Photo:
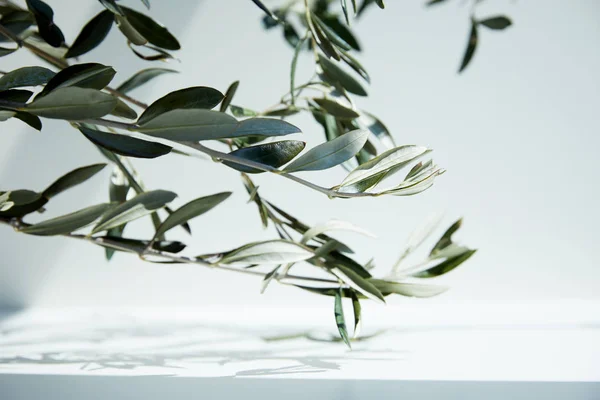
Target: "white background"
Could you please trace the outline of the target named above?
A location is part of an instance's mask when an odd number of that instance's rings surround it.
[[[458,236],[462,242],[480,250],[469,262],[440,281],[452,285],[452,291],[429,302],[554,302],[569,299],[598,300],[600,275],[594,253],[598,221],[598,110],[600,105],[599,2],[592,0],[486,1],[478,9],[479,17],[504,13],[513,18],[514,26],[502,33],[481,29],[480,45],[471,64],[462,76],[456,73],[469,32],[469,6],[458,0],[427,10],[419,0],[406,2],[389,1],[385,12],[373,7],[354,28],[365,50],[360,57],[374,79],[367,99],[358,99],[359,106],[381,116],[400,144],[425,144],[435,149],[434,156],[448,171],[430,191],[416,197],[357,200],[332,200],[274,176],[258,176],[262,195],[311,224],[334,217],[349,220],[378,234],[377,240],[351,236],[339,236],[355,245],[363,262],[375,255],[379,271],[384,274],[400,252],[409,232],[433,212],[446,211],[445,225],[461,215],[466,221]],[[254,278],[189,266],[153,266],[121,253],[107,264],[101,249],[59,238],[39,238],[16,234],[6,227],[0,227],[0,305],[150,305],[274,304],[290,306],[329,304],[330,300],[274,284],[263,296],[258,293],[260,282]],[[249,1],[154,1],[150,14],[174,31],[184,48],[176,54],[182,62],[169,65],[182,74],[165,76],[132,94],[148,102],[176,89],[200,84],[224,90],[233,79],[242,81],[234,103],[257,109],[267,108],[288,90],[289,64],[293,53],[278,33],[261,30],[261,12]],[[193,240],[178,232],[173,237],[184,239],[199,253],[228,249],[251,240],[276,237],[274,231],[262,231],[254,204],[246,204],[247,197],[236,172],[206,161],[171,156],[151,161],[134,161],[148,187],[174,190],[180,195],[176,206],[202,195],[230,189],[236,193],[224,205],[192,222]],[[43,133],[13,121],[0,125],[0,182],[2,189],[42,189],[60,175],[78,166],[104,161],[97,151],[77,132],[64,123],[45,120]],[[114,27],[107,41],[80,60],[104,62],[117,68],[116,85],[141,68],[160,66],[137,59],[128,51],[123,38]],[[43,219],[106,199],[109,170],[52,202]],[[71,43],[85,22],[102,9],[97,2],[52,1],[58,23]],[[292,120],[304,130],[303,137],[312,147],[323,140],[322,132],[309,117]],[[339,182],[345,172],[339,168],[325,173],[308,173],[304,176],[328,187]],[[39,62],[24,51],[1,60],[3,71]],[[311,75],[311,57],[302,58],[298,81]],[[128,235],[134,237],[148,233],[149,223],[129,228]]]

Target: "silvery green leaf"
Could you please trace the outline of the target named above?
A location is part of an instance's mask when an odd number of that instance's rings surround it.
[[[3,91],[9,89],[20,87],[35,86],[46,84],[51,78],[55,76],[55,72],[43,67],[34,66],[30,67],[24,67],[8,72],[0,77],[0,90]]]
[[[95,233],[113,228],[147,215],[158,209],[163,207],[168,203],[175,199],[176,195],[175,193],[163,190],[156,190],[142,193],[123,203],[111,209],[106,213],[102,217],[91,233]]]
[[[445,249],[447,247],[452,244],[452,237],[457,230],[462,226],[462,217],[456,221],[449,227],[438,241],[430,252],[430,256],[433,256],[441,250]]]
[[[330,220],[325,223],[315,226],[306,231],[301,239],[301,243],[305,244],[310,240],[319,235],[329,231],[348,231],[358,233],[364,235],[368,237],[375,238],[376,236],[366,230],[346,221],[336,220]]]
[[[242,148],[228,154],[243,159],[248,160],[276,168],[286,164],[299,154],[305,148],[305,142],[290,140],[269,143]],[[230,161],[223,161],[224,164],[242,172],[249,173],[259,173],[264,172],[258,169],[250,167]]]
[[[312,100],[317,104],[324,110],[335,117],[342,119],[354,119],[360,116],[357,112],[350,108],[334,100],[329,99],[325,98],[313,98]]]
[[[113,111],[117,104],[117,98],[109,94],[93,89],[74,87],[65,87],[54,90],[43,97],[32,102],[25,107],[24,111],[41,117],[70,120],[80,120],[98,118],[108,114]]]
[[[35,235],[47,236],[52,235],[60,235],[67,234],[80,229],[92,223],[97,219],[113,205],[110,204],[101,204],[85,208],[72,213],[51,219],[20,229],[20,232]]]
[[[10,201],[9,197],[11,192],[5,192],[0,194],[0,212],[3,212],[9,210],[13,205],[14,207],[14,202]]]
[[[353,291],[352,290],[351,295],[353,308],[354,320],[354,325],[353,338],[357,338],[360,333],[360,328],[362,323],[361,314],[361,307],[360,302],[357,293]]]
[[[203,109],[176,109],[161,114],[140,125],[139,127],[135,129],[149,135],[176,141],[185,141],[194,142],[205,140],[231,137],[239,122],[233,117],[225,113]]]
[[[343,308],[342,303],[342,292],[341,287],[335,294],[334,308],[334,312],[336,324],[338,328],[339,333],[341,337],[347,346],[351,349],[349,337],[346,326]]]
[[[319,60],[319,64],[323,70],[325,80],[335,86],[344,89],[349,92],[361,96],[367,96],[367,93],[363,86],[353,77],[345,71],[336,63],[319,54],[318,56]]]
[[[178,71],[170,69],[162,68],[147,68],[149,69],[140,70],[115,90],[121,93],[126,93],[131,91],[139,87],[149,81],[161,75],[169,73],[178,73]]]
[[[229,109],[234,116],[238,118],[245,117],[254,117],[258,115],[256,111],[246,108],[238,106],[231,104],[229,107]]]
[[[221,263],[229,264],[234,263],[257,264],[284,264],[302,261],[313,257],[313,252],[308,248],[292,241],[284,240],[270,240],[272,241],[257,242],[248,244],[228,253],[222,258]]]
[[[358,129],[347,133],[313,148],[286,167],[284,172],[323,170],[340,164],[352,158],[365,144],[369,135],[369,130]]]
[[[342,187],[356,184],[360,182],[381,174],[389,175],[390,172],[394,173],[416,159],[429,152],[428,148],[421,146],[407,145],[409,146],[401,146],[387,151],[359,166],[347,176],[341,184]]]
[[[412,274],[412,276],[419,278],[433,278],[447,273],[451,271],[470,258],[474,253],[475,255],[476,250],[467,249],[465,248],[464,252],[460,253],[454,257],[448,258],[432,267],[422,271],[418,272]]]
[[[389,130],[381,120],[371,113],[365,111],[361,111],[361,120],[380,142],[385,146],[389,148],[397,147],[394,139],[391,134]]]
[[[115,15],[115,20],[119,29],[129,42],[137,46],[141,46],[145,45],[149,42],[141,33],[136,30],[126,17],[119,15]]]
[[[0,110],[0,122],[3,122],[8,120],[11,118],[15,117],[16,113],[16,111],[2,110]]]
[[[392,294],[397,294],[409,297],[426,298],[438,295],[448,290],[448,287],[444,286],[401,282],[395,282],[376,279],[370,279],[369,281],[385,295]]]
[[[64,175],[51,184],[48,188],[44,190],[42,194],[45,198],[49,199],[60,193],[84,182],[102,170],[107,164],[100,163],[78,168]]]
[[[180,49],[180,45],[177,39],[163,26],[148,16],[127,7],[121,6],[122,11],[123,10],[127,20],[136,31],[141,35],[150,43],[160,48],[168,50],[176,50]]]
[[[330,270],[330,271],[347,284],[347,285],[361,293],[370,299],[384,303],[386,302],[381,292],[367,279],[362,277],[352,270],[342,265],[338,265]]]
[[[232,192],[224,192],[196,199],[188,203],[171,213],[167,219],[160,225],[155,234],[155,238],[164,235],[169,230],[188,221],[209,211],[218,205],[230,196]]]
[[[261,288],[260,293],[263,294],[270,283],[277,275],[278,270],[283,266],[279,265],[276,267],[266,275],[265,276],[261,284]]]
[[[426,190],[432,186],[436,177],[444,173],[446,171],[436,166],[426,174],[421,174],[401,183],[397,186],[379,193],[381,195],[385,195],[389,194],[399,196],[407,196],[416,194]]]

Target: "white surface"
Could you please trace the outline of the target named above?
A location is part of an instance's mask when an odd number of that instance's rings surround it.
[[[449,170],[428,193],[410,198],[384,198],[361,201],[331,200],[273,176],[257,176],[263,195],[312,225],[333,218],[346,219],[379,235],[377,240],[351,236],[346,241],[356,245],[361,262],[375,256],[380,273],[387,272],[411,231],[434,211],[448,211],[448,225],[457,214],[466,217],[460,240],[481,250],[465,266],[443,278],[453,289],[433,302],[559,301],[563,299],[599,299],[600,273],[598,269],[595,232],[599,223],[597,178],[600,119],[596,118],[600,103],[599,2],[595,0],[485,1],[480,10],[481,17],[505,12],[515,21],[507,32],[480,31],[481,42],[471,66],[460,77],[456,72],[467,38],[469,7],[459,0],[426,10],[421,1],[389,1],[385,12],[374,9],[354,26],[366,52],[360,57],[374,78],[369,97],[357,103],[383,118],[400,144],[415,143],[434,147],[436,160]],[[322,306],[322,298],[274,285],[263,297],[256,294],[261,283],[254,279],[187,266],[169,267],[148,265],[121,253],[108,265],[99,250],[82,243],[17,235],[6,227],[0,227],[0,304],[131,306],[199,305],[253,303],[257,305]],[[259,109],[269,106],[288,89],[288,68],[292,54],[278,33],[263,32],[260,23],[261,13],[249,0],[207,1],[154,1],[150,14],[174,31],[182,41],[181,63],[170,64],[182,74],[160,77],[155,84],[132,93],[148,102],[172,90],[193,85],[208,85],[224,90],[232,80],[242,80],[235,103]],[[245,242],[275,236],[274,231],[262,232],[254,204],[249,204],[237,173],[217,165],[176,156],[135,163],[150,188],[173,189],[181,195],[175,205],[209,193],[232,189],[236,193],[223,205],[191,223],[197,235],[191,240],[178,231],[172,236],[189,242],[195,254],[228,249]],[[103,159],[89,143],[64,123],[44,120],[45,132],[38,133],[15,121],[3,123],[0,138],[0,181],[3,187],[41,189],[65,171]],[[119,72],[114,81],[117,85],[137,70],[155,65],[131,56],[116,28],[104,44],[80,60],[112,63]],[[105,201],[108,170],[85,185],[59,197],[49,206],[45,218],[60,214],[80,206]],[[97,2],[51,1],[59,24],[71,42],[82,23],[102,8]],[[293,119],[306,132],[302,137],[312,146],[324,139],[311,118]],[[38,62],[33,56],[17,55],[2,58],[3,70]],[[342,169],[305,176],[330,186],[344,178]],[[311,73],[310,54],[300,60],[299,81]],[[149,233],[149,223],[127,228],[131,237]],[[141,7],[140,1],[128,1],[133,7]]]
[[[255,308],[247,307],[200,309],[133,309],[129,310],[87,309],[37,309],[8,316],[0,324],[0,374],[104,376],[162,376],[208,378],[228,377],[245,378],[382,381],[576,382],[600,382],[600,322],[597,303],[572,303],[567,307],[555,304],[519,305],[365,307],[365,335],[384,329],[382,334],[354,344],[351,352],[341,343],[321,342],[304,338],[266,342],[263,338],[310,331],[313,336],[327,338],[334,331],[332,310],[293,308]]]

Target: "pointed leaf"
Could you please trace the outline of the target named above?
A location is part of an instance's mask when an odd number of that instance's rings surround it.
[[[95,233],[119,226],[147,215],[158,209],[163,207],[168,203],[175,199],[176,195],[175,193],[163,190],[155,190],[140,194],[125,202],[111,209],[106,213],[102,217],[91,233]]]
[[[0,89],[1,91],[18,87],[36,86],[45,84],[56,74],[47,68],[34,66],[35,67],[24,67],[9,72],[0,77]]]
[[[363,96],[367,96],[367,92],[357,80],[346,72],[337,64],[319,54],[319,63],[323,70],[324,76],[325,79],[334,86],[342,88],[351,93]]]
[[[154,45],[167,50],[176,50],[180,49],[180,45],[176,38],[163,26],[155,21],[151,18],[145,15],[127,7],[121,6],[129,23],[149,42]]]
[[[453,257],[449,258],[434,266],[424,271],[419,272],[411,275],[418,278],[432,278],[440,276],[447,273],[451,271],[460,265],[467,260],[474,254],[475,254],[476,250],[465,249],[465,251],[460,254]]]
[[[502,30],[512,25],[511,20],[505,16],[497,16],[478,21],[478,23],[490,29],[497,30]]]
[[[354,57],[348,53],[344,51],[340,51],[341,59],[351,68],[356,72],[368,83],[372,82],[371,81],[369,74],[359,61]]]
[[[478,36],[477,27],[476,23],[473,20],[472,24],[468,42],[467,48],[464,55],[459,69],[459,73],[463,71],[469,64],[475,52],[478,40]]]
[[[361,320],[361,307],[359,299],[357,294],[355,291],[351,291],[351,296],[353,308],[354,320],[354,325],[353,338],[357,338],[360,332]]]
[[[401,282],[395,282],[376,279],[370,279],[369,281],[381,291],[385,295],[394,294],[398,294],[403,296],[421,298],[426,298],[438,295],[448,290],[447,286],[431,285]]]
[[[12,89],[4,91],[0,91],[0,100],[11,102],[22,103],[26,103],[33,94],[33,92],[27,90],[17,89]]]
[[[149,69],[140,70],[116,89],[116,91],[124,94],[129,92],[135,89],[149,81],[163,74],[172,73],[178,73],[178,71],[170,69],[162,68],[147,68]]]
[[[326,232],[333,231],[346,231],[358,233],[368,237],[374,238],[376,236],[371,233],[349,222],[340,220],[330,220],[325,223],[315,226],[306,231],[301,239],[301,243],[305,244],[313,238]]]
[[[301,133],[301,130],[297,127],[285,121],[279,119],[265,118],[251,118],[243,121],[239,122],[235,130],[235,137],[246,136],[280,136],[297,133]]]
[[[49,200],[40,193],[39,193],[28,190],[15,190],[10,192],[8,202],[12,203],[10,208],[0,211],[0,216],[5,217],[22,217],[30,213],[40,210]]]
[[[335,319],[336,323],[340,336],[346,345],[351,349],[349,337],[346,326],[343,308],[342,303],[342,289],[340,288],[335,294],[334,311]]]
[[[228,154],[244,159],[249,160],[276,168],[286,164],[299,154],[305,148],[305,142],[289,140],[270,143],[242,148],[234,151]],[[249,167],[229,161],[223,161],[224,164],[239,171],[249,173],[260,173],[264,171]]]
[[[130,43],[137,46],[143,46],[148,43],[147,39],[138,32],[131,24],[125,16],[115,15],[115,19],[118,28],[121,32],[127,39],[129,44]],[[134,53],[141,57],[145,57],[142,56],[134,50]],[[130,45],[130,48],[134,49]]]
[[[169,111],[177,109],[213,109],[223,98],[223,94],[214,88],[199,86],[201,87],[192,87],[175,91],[170,93],[151,104],[139,118],[138,124],[142,125],[156,117]]]
[[[281,265],[276,266],[273,270],[266,274],[261,284],[261,288],[260,293],[263,294],[270,283],[277,275],[278,270],[283,266]]]
[[[227,89],[221,104],[220,108],[220,112],[226,112],[226,111],[234,97],[236,92],[239,85],[239,81],[234,81]]]
[[[276,21],[279,21],[279,19],[275,13],[274,13],[266,6],[259,0],[252,0],[254,4],[262,10],[266,14],[271,18]]]
[[[199,198],[188,203],[173,212],[159,227],[156,232],[155,237],[158,237],[165,234],[169,230],[211,210],[225,200],[231,195],[231,192],[224,192]]]
[[[113,115],[124,118],[132,120],[136,120],[138,117],[137,113],[123,101],[121,99],[117,98],[117,104],[111,113],[111,115]]]
[[[80,120],[94,118],[98,118],[110,113],[116,107],[117,99],[112,95],[92,89],[73,87],[58,88],[42,98],[38,99],[26,106],[23,110],[32,114],[48,118],[72,120]]]
[[[106,10],[98,14],[84,26],[73,44],[69,49],[65,55],[66,58],[78,57],[90,51],[98,46],[107,36],[111,29],[114,22],[114,16],[110,11]]]
[[[33,128],[39,131],[41,131],[42,127],[42,124],[40,119],[36,116],[23,111],[19,111],[15,113],[14,118],[16,118],[22,121]]]
[[[53,20],[54,13],[51,7],[47,4],[40,0],[26,0],[27,6],[34,16],[38,27],[39,34],[47,43],[53,47],[60,47],[64,42],[64,36],[62,32]]]
[[[158,143],[150,142],[129,136],[113,133],[104,132],[81,126],[78,128],[84,136],[93,143],[99,146],[118,154],[125,156],[139,158],[156,158],[167,154],[171,152],[172,148],[168,146]]]
[[[9,48],[0,47],[0,57],[3,57],[9,55],[13,53],[19,49],[18,47],[13,49]]]
[[[353,49],[357,51],[361,51],[360,45],[354,35],[350,30],[348,26],[338,19],[338,17],[333,15],[322,15],[320,22],[327,27],[327,29],[323,29],[329,38],[335,43],[342,48],[347,47],[348,50]],[[337,40],[342,41],[345,45],[337,43]],[[332,37],[334,34],[338,39],[334,40]]]
[[[452,237],[457,230],[462,226],[462,218],[460,218],[449,227],[438,241],[430,252],[430,256],[434,256],[436,253],[452,244]]]
[[[99,0],[102,5],[108,10],[115,14],[116,15],[124,16],[125,15],[123,11],[119,5],[117,4],[115,0]]]
[[[86,181],[99,172],[107,165],[102,163],[78,168],[62,176],[53,183],[42,193],[44,197],[49,199],[60,193],[69,189]]]
[[[44,221],[19,230],[21,232],[36,235],[46,236],[67,234],[82,228],[92,223],[97,219],[113,205],[110,204],[101,204],[89,207],[88,207],[72,213]]]
[[[132,252],[130,253],[142,254],[150,244],[150,241],[144,240],[139,240],[120,237],[116,237],[109,235],[97,237],[95,243],[106,248],[115,251]],[[153,249],[169,253],[178,253],[185,249],[186,245],[184,243],[177,241],[156,241],[151,244]]]
[[[352,109],[347,107],[336,101],[326,98],[313,98],[312,100],[319,105],[319,106],[330,114],[340,119],[354,119],[360,116],[357,112]]]
[[[384,303],[386,302],[381,292],[368,280],[362,277],[346,266],[338,265],[331,270],[336,276],[344,281],[347,285],[361,293],[370,299]]]
[[[350,159],[363,147],[367,140],[369,134],[368,130],[359,129],[347,133],[339,137],[315,147],[294,161],[284,169],[287,172],[320,170],[330,168]]]
[[[310,258],[315,254],[307,248],[297,243],[285,240],[273,240],[269,241],[251,243],[228,253],[222,258],[221,263],[229,264],[234,263],[257,264],[282,264],[298,262]]]
[[[39,96],[44,96],[56,89],[66,87],[76,87],[96,89],[100,90],[105,88],[110,82],[117,72],[111,67],[96,63],[86,63],[82,64],[73,65],[64,69],[59,72],[49,81],[44,89]]]

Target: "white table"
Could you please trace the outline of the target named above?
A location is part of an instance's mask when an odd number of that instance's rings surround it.
[[[600,309],[598,303],[564,302],[557,304],[448,305],[443,306],[409,302],[406,306],[364,306],[364,333],[383,332],[370,339],[354,343],[351,352],[343,344],[314,340],[335,334],[332,309],[240,308],[173,309],[36,309],[4,314],[0,324],[0,399],[145,399],[214,398],[287,399],[447,399],[600,399]],[[308,332],[313,338],[271,340],[277,336]],[[351,312],[347,312],[347,321],[351,324]]]

